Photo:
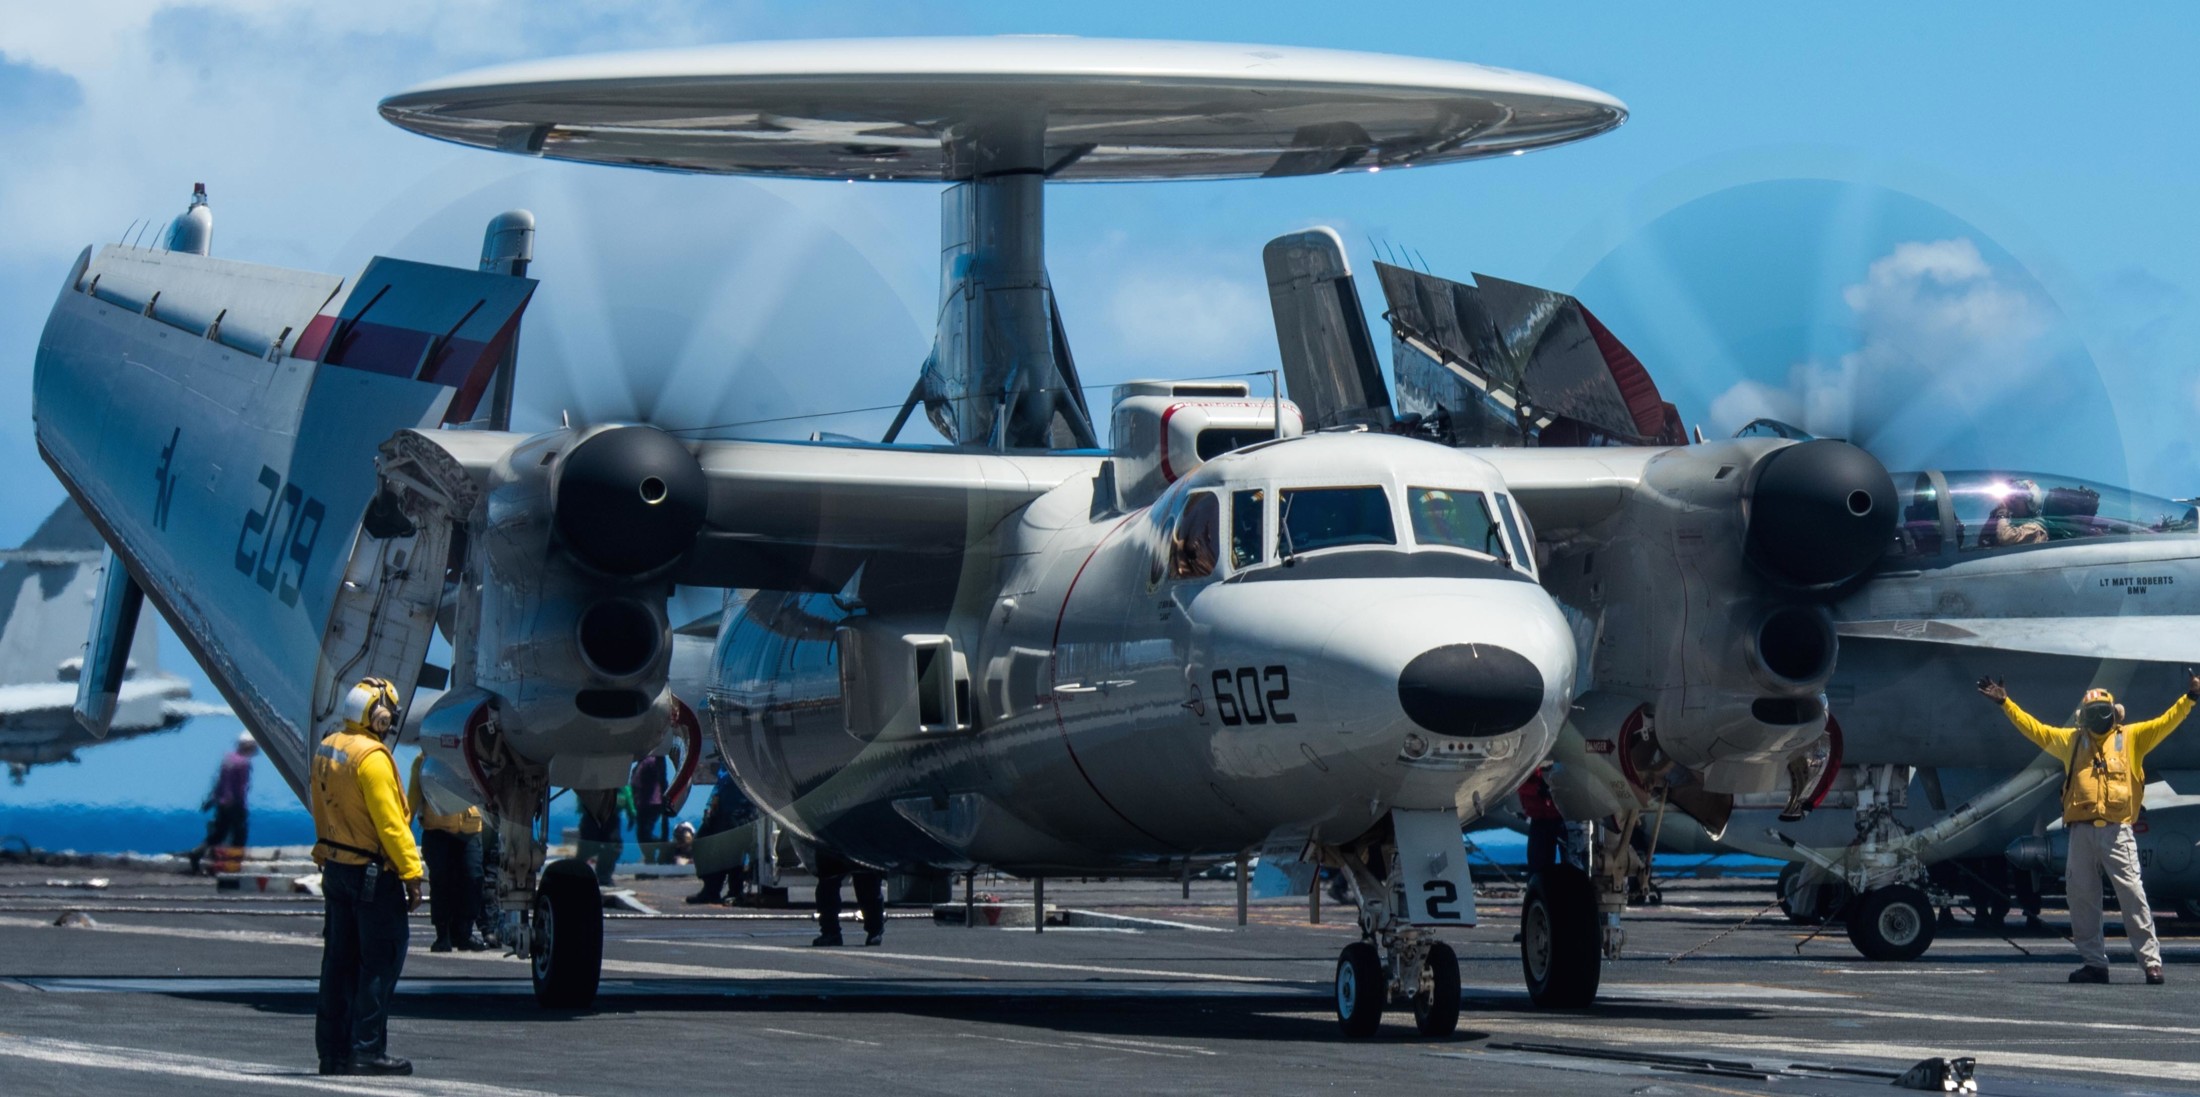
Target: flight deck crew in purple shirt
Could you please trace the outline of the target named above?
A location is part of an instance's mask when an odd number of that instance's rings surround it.
[[[239,735],[233,750],[222,759],[214,787],[201,808],[213,812],[204,841],[189,854],[194,872],[198,871],[200,860],[209,851],[218,846],[242,848],[247,844],[248,817],[247,804],[253,759],[258,753],[257,744],[248,732]]]

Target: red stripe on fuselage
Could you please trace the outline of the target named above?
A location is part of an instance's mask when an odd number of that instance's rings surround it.
[[[1064,747],[1076,770],[1101,803],[1132,829],[1164,847],[1170,844],[1140,826],[1112,802],[1096,785],[1078,757],[1068,734],[1059,695],[1051,693],[1053,684],[1058,678],[1058,658],[1060,637],[1069,603],[1085,570],[1109,540],[1135,517],[1136,513],[1126,517],[1104,535],[1080,565],[1067,588],[1051,639],[1049,655],[1049,687]]]

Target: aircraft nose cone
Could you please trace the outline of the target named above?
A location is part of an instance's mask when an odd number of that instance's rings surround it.
[[[1409,662],[1399,675],[1398,692],[1404,711],[1420,727],[1439,734],[1458,737],[1494,736],[1513,731],[1535,719],[1544,701],[1545,682],[1536,664],[1517,652],[1490,644],[1452,644],[1426,651]]]

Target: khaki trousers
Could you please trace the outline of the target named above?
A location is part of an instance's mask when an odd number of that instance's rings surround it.
[[[2142,885],[2138,855],[2131,827],[2123,824],[2096,826],[2089,823],[2067,823],[2069,847],[2066,869],[2066,886],[2074,943],[2086,965],[2105,968],[2109,965],[2103,930],[2103,899],[2099,890],[2104,873],[2114,891],[2123,916],[2127,940],[2142,965],[2156,965],[2162,963],[2158,940]]]

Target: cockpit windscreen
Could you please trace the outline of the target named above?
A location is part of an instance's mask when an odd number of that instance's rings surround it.
[[[1491,512],[1486,498],[1481,492],[1413,486],[1407,489],[1409,518],[1415,542],[1423,546],[1447,546],[1465,549],[1501,559],[1507,556],[1503,528]]]
[[[1280,524],[1279,551],[1285,556],[1338,546],[1395,544],[1397,540],[1391,509],[1384,490],[1380,486],[1283,489],[1280,493]]]
[[[1896,474],[1903,509],[1893,556],[1939,556],[1947,545],[1964,553],[2063,543],[2108,536],[2191,535],[2200,525],[2193,504],[2079,479],[2033,473],[1959,470]]]

